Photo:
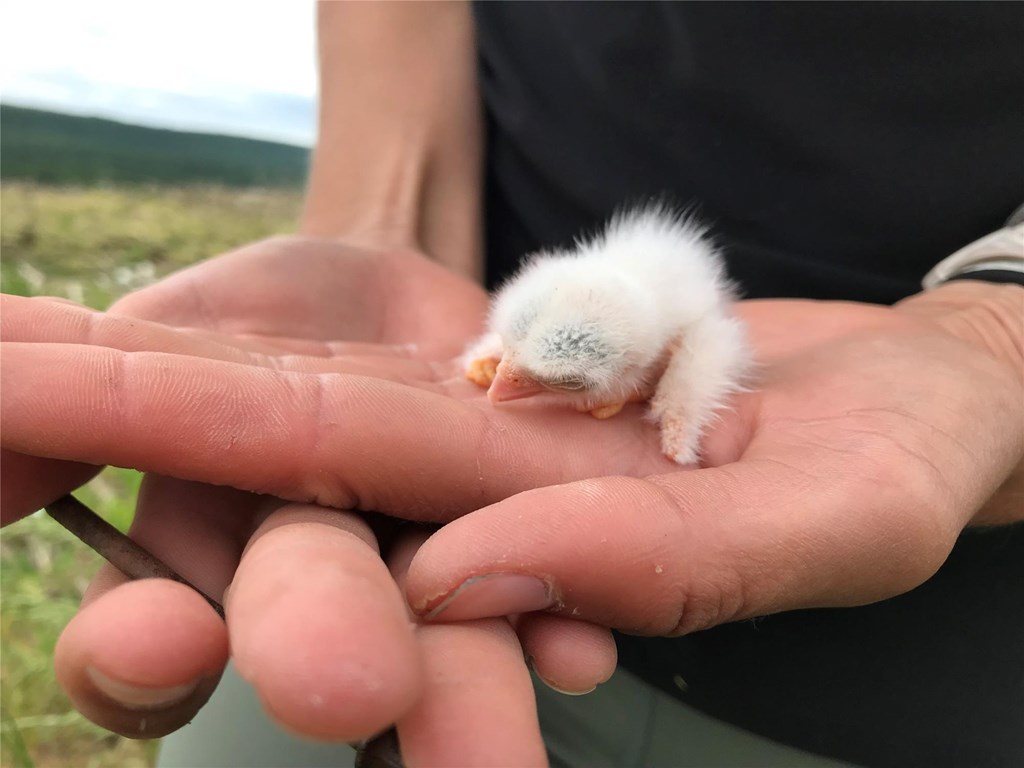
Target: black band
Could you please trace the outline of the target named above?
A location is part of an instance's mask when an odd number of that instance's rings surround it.
[[[961,280],[976,280],[995,283],[1013,283],[1024,286],[1024,272],[1005,269],[988,269],[984,270],[978,270],[955,275],[946,280],[945,283]]]

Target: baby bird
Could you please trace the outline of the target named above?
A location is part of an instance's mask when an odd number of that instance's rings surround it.
[[[488,399],[495,405],[526,398],[569,405],[598,418],[611,418],[629,402],[650,401],[650,415],[660,426],[663,452],[679,464],[692,464],[700,459],[700,438],[730,394],[740,389],[751,364],[743,323],[731,313],[734,297],[722,260],[699,225],[661,206],[622,212],[595,238],[579,241],[572,250],[536,253],[496,294],[491,305],[488,333],[471,345],[463,357],[466,377],[487,389]]]

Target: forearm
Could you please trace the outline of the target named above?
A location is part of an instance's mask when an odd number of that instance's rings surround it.
[[[320,71],[319,138],[313,157],[301,227],[303,234],[363,240],[377,246],[418,248],[455,270],[479,278],[482,273],[481,239],[481,122],[476,80],[475,49],[471,8],[463,2],[395,3],[321,2],[318,9]]]
[[[1015,285],[1003,285],[972,281],[956,281],[910,298],[900,304],[901,309],[932,320],[960,338],[985,349],[1004,365],[1008,378],[1019,393],[1015,408],[1006,414],[1006,428],[1016,439],[1017,448],[1016,467],[972,520],[973,525],[990,525],[1024,520],[1024,445],[1024,372],[1024,289]]]

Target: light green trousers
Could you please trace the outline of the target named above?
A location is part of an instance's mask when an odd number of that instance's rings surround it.
[[[584,697],[565,696],[536,682],[538,711],[551,766],[581,768],[683,768],[689,766],[709,767],[836,768],[845,764],[780,745],[708,717],[653,688],[621,669],[610,681]],[[253,691],[229,666],[216,693],[192,723],[164,740],[157,768],[337,768],[353,765],[354,750],[344,745],[328,745],[304,741],[281,730],[267,717]]]

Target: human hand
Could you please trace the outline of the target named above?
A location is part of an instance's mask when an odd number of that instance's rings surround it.
[[[3,300],[5,449],[39,459],[131,466],[176,477],[343,509],[367,509],[419,521],[441,522],[534,486],[615,472],[646,474],[673,466],[650,440],[653,428],[641,419],[642,409],[633,405],[609,427],[573,413],[491,408],[479,388],[464,379],[455,361],[420,360],[409,348],[332,342],[326,355],[276,354],[251,349],[249,339],[233,345],[229,338],[101,313],[66,303],[5,296]],[[5,512],[13,519],[33,510],[20,477],[4,474]],[[188,452],[155,440],[153,431],[189,442]],[[416,473],[399,486],[390,479],[395,471]],[[80,374],[69,387],[67,371]]]
[[[894,308],[835,302],[753,301],[741,305],[762,369],[757,391],[740,396],[706,443],[706,468],[633,478],[613,477],[538,489],[507,499],[454,522],[434,534],[411,563],[406,596],[418,612],[444,621],[502,614],[509,610],[544,610],[642,634],[673,636],[733,620],[797,608],[860,605],[892,596],[921,584],[943,563],[960,531],[971,522],[994,522],[1021,517],[1024,437],[1023,293],[1019,287],[960,282],[908,300]],[[507,600],[501,578],[508,573],[535,601]]]
[[[471,764],[491,764],[496,757],[522,766],[544,763],[544,748],[540,741],[529,676],[525,674],[520,644],[529,649],[530,635],[519,622],[519,639],[506,618],[421,627],[414,634],[421,651],[424,689],[408,711],[391,712],[401,716],[397,724],[406,761],[396,753],[395,728],[385,738],[373,738],[356,759],[357,764],[450,764],[454,759]],[[294,505],[286,512],[275,512],[251,540],[258,541],[267,528],[300,524],[309,529],[306,536],[290,536],[291,543],[315,550],[314,555],[325,553],[324,540],[336,545],[341,541],[330,542],[334,528],[353,534],[325,509]],[[146,726],[153,707],[165,693],[187,695],[190,686],[182,686],[170,691],[155,690],[131,691],[105,677],[93,666],[85,670],[91,684],[120,697],[126,693],[134,700],[139,734],[152,735]],[[112,562],[138,578],[160,578],[162,568],[152,569],[145,561],[152,561],[145,552],[139,552],[140,559],[130,552],[138,548],[124,540],[122,545],[114,542]],[[565,632],[552,617],[539,617],[531,622],[535,636],[537,627],[555,629],[555,637],[549,637],[543,651],[550,652],[550,640],[586,640],[589,633],[585,625],[578,625],[575,631]],[[83,523],[91,513],[69,497],[47,508],[63,522]],[[360,560],[367,560],[360,548],[335,547],[337,569],[358,577]],[[269,560],[271,581],[281,573],[275,566],[280,559],[273,545],[269,548],[251,569],[257,569],[246,581],[268,581],[263,567]],[[308,697],[314,706],[331,706],[322,699],[323,687],[317,679],[289,681],[304,699]],[[425,539],[426,534],[402,536],[390,559],[393,569],[407,563],[417,539]],[[309,620],[299,624],[304,633],[311,633],[314,646],[325,640],[322,629],[332,623],[319,620],[320,605]],[[379,619],[380,605],[360,606],[371,610],[342,617],[360,628],[364,615]],[[392,650],[396,633],[385,634],[383,644],[374,644],[378,661]],[[106,553],[111,543],[108,537],[83,536],[83,540]],[[341,667],[361,661],[346,655],[347,643],[331,650],[340,656]],[[355,685],[341,705],[361,706],[359,685]],[[401,676],[393,682],[398,690],[414,688],[418,678]],[[135,638],[116,638],[131,656],[137,649],[131,645]],[[258,599],[247,606],[252,612],[262,613],[267,604]],[[173,573],[163,587],[177,588],[181,578]],[[106,630],[102,610],[99,622],[93,616],[93,629]],[[364,543],[377,546],[371,532],[364,527]],[[165,713],[156,712],[156,730],[164,726]],[[362,668],[356,682],[364,684],[367,670],[371,674],[377,670]],[[194,637],[183,637],[186,652],[196,645]],[[243,622],[237,609],[231,614],[235,624]],[[225,617],[223,607],[211,600],[220,617]],[[395,564],[395,554],[404,550],[409,553]],[[289,542],[289,536],[277,537],[273,543]],[[137,601],[143,612],[153,606]],[[402,576],[402,570],[392,571],[397,581]],[[337,733],[327,732],[326,739],[337,738]],[[252,555],[242,563],[250,563],[258,556]],[[176,626],[168,626],[172,634],[180,629]],[[346,632],[343,639],[349,640],[353,632]],[[271,640],[282,634],[271,632]],[[420,670],[399,669],[406,673]],[[304,652],[302,646],[292,651]],[[271,597],[279,596],[271,589]]]
[[[145,735],[159,735],[189,719],[210,694],[222,667],[226,650],[224,630],[190,591],[152,581],[109,591],[123,580],[108,568],[89,592],[86,610],[71,624],[58,650],[58,667],[68,692],[84,712],[113,730],[139,735],[140,712],[103,695],[95,676],[84,672],[87,666],[107,671],[106,677],[145,683],[150,705],[141,717],[146,723]],[[363,737],[391,722],[415,700],[417,712],[433,697],[417,695],[421,676],[410,671],[408,629],[383,620],[379,612],[364,610],[369,604],[403,605],[392,584],[378,578],[361,601],[331,599],[324,602],[336,606],[341,624],[358,623],[358,631],[346,630],[346,644],[332,647],[321,637],[306,667],[313,670],[326,652],[345,655],[354,667],[370,656],[369,673],[388,667],[382,680],[344,681],[344,670],[336,670],[333,680],[318,674],[317,681],[340,688],[346,704],[320,717],[294,698],[311,695],[289,664],[295,645],[264,643],[263,651],[282,660],[277,666],[255,662],[263,674],[255,682],[268,705],[287,725],[328,739]],[[193,356],[205,356],[245,364],[289,367],[289,359],[324,371],[344,369],[344,352],[365,348],[359,344],[331,344],[294,338],[306,320],[287,303],[280,305],[282,323],[241,337],[206,331],[182,332],[90,312],[67,305],[11,299],[4,312],[4,336],[9,350],[25,342],[79,342],[91,337],[95,344],[126,348],[145,347],[147,335],[154,337],[151,348]],[[132,536],[168,561],[210,595],[218,595],[230,580],[240,551],[254,526],[274,503],[260,497],[152,475],[145,482]],[[541,665],[552,655],[565,655],[567,644],[582,650],[554,679],[564,688],[589,687],[607,677],[614,663],[614,650],[599,634],[595,643],[586,628],[531,618],[518,627],[521,642]],[[52,474],[37,472],[33,475],[4,473],[5,514],[25,513],[74,485],[55,491]],[[432,742],[441,762],[464,759],[474,744],[494,744],[494,723],[485,722],[489,710],[476,703],[469,714],[459,720],[467,726],[451,743]],[[401,316],[409,317],[406,338],[422,339],[425,346],[432,341],[424,330],[431,320],[413,317],[411,299],[389,316],[387,323],[355,335],[365,340],[377,334],[388,340],[403,338]],[[305,547],[296,547],[277,561],[298,593],[311,567],[301,551],[320,544],[320,537],[308,536]],[[157,420],[156,431],[143,438],[152,470],[161,470],[176,452],[168,443],[158,448],[160,430],[174,427],[174,420]],[[366,569],[354,548],[335,548],[331,560],[344,570],[359,571]],[[403,741],[431,732],[431,719],[420,716],[404,726]],[[458,323],[442,317],[472,303],[449,295],[447,306],[438,311],[440,327],[450,329]],[[244,325],[246,311],[267,311],[259,303],[243,304],[227,329],[254,330]],[[387,355],[408,355],[409,349],[380,349],[382,355],[360,371],[373,376],[373,363],[388,368]],[[500,722],[504,733],[517,736],[523,757],[537,744],[535,734],[519,735]],[[256,587],[241,591],[237,579],[231,594],[257,594],[254,604],[261,605],[260,578],[242,578]],[[55,424],[72,444],[84,435],[72,421]],[[15,455],[32,467],[57,464],[51,459],[25,453]],[[229,615],[234,642],[253,625]],[[187,426],[170,440],[188,453],[190,443]],[[108,642],[112,635],[135,638],[129,655],[121,645]],[[121,456],[121,463],[137,466],[140,454],[134,447]],[[147,305],[150,312],[159,313],[161,305],[171,311],[179,306],[166,299]],[[25,492],[37,492],[42,480],[49,484],[39,502],[25,498]],[[460,648],[474,645],[454,642],[446,658],[457,660]],[[7,373],[20,367],[6,354],[5,387],[11,380]],[[411,288],[430,294],[430,284],[419,278]],[[466,282],[465,297],[472,300],[483,293]],[[369,291],[353,292],[353,300],[373,301]],[[323,604],[314,596],[295,601],[295,605]],[[283,355],[297,348],[323,357]],[[461,689],[463,701],[472,701],[470,685],[462,685]],[[123,304],[142,314],[138,297]],[[367,696],[366,686],[373,681],[381,690]],[[101,453],[119,441],[112,432]],[[312,495],[308,477],[299,497]],[[180,281],[178,290],[188,300],[187,282]],[[187,683],[198,674],[202,678],[193,691]],[[500,711],[503,695],[489,698]],[[334,292],[321,292],[324,301],[334,301]],[[230,274],[221,273],[222,285],[231,285]],[[205,478],[221,483],[216,469]],[[429,274],[438,268],[428,264],[419,274]],[[87,460],[102,464],[106,459],[96,454]],[[46,335],[57,326],[67,335]],[[252,289],[245,296],[250,300],[262,293]],[[138,696],[120,689],[115,697]],[[284,622],[284,626],[300,629],[298,622]],[[448,704],[445,711],[458,712],[459,707]],[[177,698],[160,702],[160,697],[172,694]],[[532,712],[532,696],[523,711]],[[408,361],[411,370],[425,367]],[[424,671],[428,679],[436,663]],[[359,526],[357,518],[343,524]],[[332,521],[345,516],[331,513]],[[59,343],[47,350],[57,353]]]
[[[408,250],[373,251],[315,238],[286,237],[252,244],[174,275],[117,303],[112,312],[203,329],[209,347],[239,346],[275,354],[295,350],[329,355],[329,340],[342,339],[459,348],[477,328],[487,299],[481,289]],[[107,565],[89,591],[83,611],[63,638],[56,657],[63,684],[79,707],[99,723],[131,735],[158,735],[189,720],[212,692],[226,657],[226,630],[185,589],[151,582],[110,592],[125,579]],[[268,503],[256,496],[149,475],[140,498],[132,536],[186,572],[208,593],[218,596],[230,579],[257,507]],[[354,620],[361,631],[345,633],[354,642],[353,664],[372,647],[394,672],[378,701],[368,701],[357,683],[349,692],[359,715],[340,728],[363,737],[392,721],[418,692],[420,673],[411,674],[409,631],[383,625],[372,615]],[[99,467],[4,451],[4,521],[35,509],[86,481]],[[113,679],[134,679],[165,690],[148,694],[152,702],[171,694],[176,700],[147,708],[145,733],[139,734],[139,712],[103,694],[83,669],[97,666]],[[132,645],[137,659],[126,662],[121,642],[110,642],[111,636],[146,638]],[[378,571],[375,592],[386,591],[380,603],[400,603],[393,587],[387,591]],[[467,749],[468,734],[446,747]],[[345,602],[336,604],[349,622],[360,612],[344,613]],[[312,727],[331,731],[336,726],[314,723]],[[368,532],[364,542],[377,546]],[[91,607],[103,595],[101,607]],[[105,649],[119,649],[113,657]]]
[[[388,345],[421,345],[424,354],[456,354],[478,330],[487,304],[483,289],[409,250],[375,251],[320,238],[280,237],[251,244],[177,273],[152,286],[129,295],[114,304],[109,313],[201,330],[208,349],[239,348],[272,356],[293,353],[330,357],[334,339],[347,342],[344,352],[358,351],[358,342]],[[78,487],[100,470],[98,466],[55,461],[5,452],[2,456],[8,480],[3,487],[3,523],[16,520],[15,509],[27,514]],[[38,322],[50,322],[50,316],[38,316]],[[130,325],[122,332],[131,335]],[[187,344],[200,343],[194,337]]]
[[[21,395],[22,408],[6,396],[5,438],[36,441],[37,453],[77,459],[98,452],[109,459],[135,453],[151,443],[151,434],[116,408],[95,414],[72,445],[54,427],[81,410],[81,403],[103,402],[104,380],[95,374],[131,361],[132,376],[122,382],[125,391],[137,394],[140,407],[166,413],[166,423],[183,426],[204,452],[166,456],[151,452],[150,460],[162,461],[179,476],[203,480],[219,474],[222,481],[244,488],[268,487],[278,495],[304,498],[313,488],[339,498],[362,499],[382,509],[394,504],[425,517],[445,518],[534,486],[608,474],[652,475],[673,468],[658,453],[656,436],[638,417],[635,408],[612,422],[598,423],[578,415],[490,409],[470,384],[443,380],[436,368],[394,358],[378,380],[344,374],[345,360],[314,360],[316,366],[336,366],[337,375],[326,380],[301,358],[290,360],[292,371],[264,372],[251,359],[248,366],[194,356],[183,358],[160,354],[119,354],[115,348],[167,350],[174,345],[149,328],[126,333],[123,321],[100,316],[88,336],[114,349],[59,345],[76,339],[51,335],[46,345],[8,345],[3,360],[19,371],[10,353],[27,354],[35,376]],[[345,424],[345,433],[326,428],[323,449],[303,465],[296,461],[286,432],[277,431],[257,440],[266,425],[252,424],[233,405],[241,396],[282,405],[271,415],[273,423],[296,424],[294,434],[307,435],[308,406],[299,395],[313,378],[324,384],[326,414]],[[887,309],[838,305],[848,311],[815,317],[814,336],[804,338],[806,349],[873,329]],[[786,323],[763,323],[754,338],[765,358],[785,371],[787,354],[795,355]],[[92,386],[68,392],[46,375],[48,370],[65,370],[71,359]],[[244,452],[258,445],[272,473],[256,475],[245,472]],[[553,655],[537,665],[543,677],[566,674],[573,657]],[[182,392],[202,396],[209,418],[197,423]],[[421,451],[424,433],[450,452],[437,462],[437,450]],[[790,311],[777,319],[803,325],[808,315]],[[394,415],[386,444],[379,442],[380,425]],[[391,473],[357,471],[381,463],[391,468]],[[234,447],[219,453],[225,435],[236,435]],[[68,330],[72,323],[54,321],[48,327]],[[517,596],[519,611],[534,607]],[[388,480],[396,475],[404,478],[400,489]],[[790,310],[818,306],[798,301]],[[181,443],[181,429],[167,443]],[[338,467],[340,456],[349,458],[348,466]],[[786,303],[763,302],[766,309]]]
[[[338,340],[388,345],[427,344],[435,353],[456,353],[480,328],[487,305],[486,293],[478,286],[408,248],[375,249],[323,238],[287,236],[257,242],[181,271],[149,287],[122,298],[111,307],[110,313],[159,322],[165,325],[203,329],[232,336],[229,343],[238,344],[239,337],[248,337],[262,349],[273,347],[323,356],[331,351],[321,343]]]

